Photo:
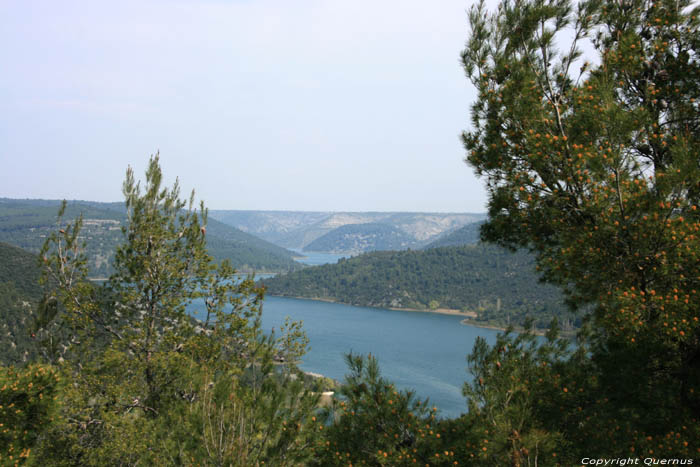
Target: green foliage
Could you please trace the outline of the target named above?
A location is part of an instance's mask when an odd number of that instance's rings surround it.
[[[12,466],[25,464],[32,456],[32,449],[40,435],[53,423],[57,405],[57,395],[60,379],[55,368],[45,365],[35,364],[23,369],[18,369],[14,367],[0,367],[0,465]]]
[[[38,281],[41,271],[38,265],[38,258],[34,255],[21,249],[5,243],[0,243],[0,283],[12,283],[17,292],[28,299],[34,301],[38,301],[42,294],[41,289],[38,285]]]
[[[476,429],[484,434],[478,445],[479,458],[491,465],[504,465],[511,462],[515,465],[527,465],[539,459],[577,463],[573,449],[567,443],[561,431],[566,427],[560,425],[566,420],[556,411],[571,404],[565,399],[569,391],[575,392],[577,388],[568,373],[573,369],[584,370],[570,362],[569,341],[556,339],[556,331],[550,331],[546,342],[542,343],[528,330],[524,333],[514,337],[507,332],[499,335],[496,344],[489,347],[482,338],[478,338],[473,351],[468,357],[469,368],[473,376],[472,382],[465,384],[464,392],[469,404],[468,418]],[[579,364],[582,349],[576,355]],[[559,452],[560,459],[554,459]],[[569,457],[562,459],[562,454]]]
[[[493,347],[480,340],[467,360],[474,379],[463,388],[470,412],[455,420],[441,420],[409,391],[399,391],[380,375],[376,359],[348,356],[350,373],[324,419],[315,411],[319,400],[295,365],[307,344],[298,324],[287,323],[280,337],[264,335],[259,324],[263,291],[249,279],[241,280],[227,261],[217,265],[207,253],[206,212],[180,201],[177,188],[163,189],[157,157],[150,161],[143,192],[129,171],[125,185],[126,217],[121,211],[124,243],[118,250],[94,240],[88,219],[112,219],[92,210],[81,217],[63,205],[55,232],[43,220],[45,204],[33,203],[38,218],[0,202],[0,238],[26,241],[35,252],[40,235],[48,235],[43,254],[49,291],[37,309],[36,337],[69,384],[59,388],[50,367],[2,368],[0,454],[4,463],[15,453],[40,465],[149,465],[153,464],[254,465],[426,464],[431,465],[576,465],[585,457],[696,458],[700,450],[700,327],[697,314],[700,285],[700,181],[699,10],[688,1],[504,0],[496,12],[487,13],[484,1],[470,11],[471,34],[462,57],[465,69],[479,94],[472,108],[472,129],[463,135],[468,161],[487,182],[490,218],[481,231],[483,239],[517,251],[514,255],[486,246],[433,248],[420,252],[379,252],[265,281],[271,293],[332,299],[360,305],[426,308],[445,307],[478,311],[481,320],[522,323],[529,314],[541,325],[553,315],[563,316],[555,289],[538,286],[526,248],[534,253],[544,279],[562,288],[573,310],[594,310],[580,331],[576,349],[557,337],[556,325],[543,342],[528,331],[520,335],[502,334]],[[15,280],[0,283],[0,294],[17,330],[27,325],[18,304],[27,288]],[[110,280],[99,286],[85,279],[104,251],[116,251]],[[204,300],[208,314],[201,323],[186,315],[185,308],[194,299]],[[597,56],[583,62],[580,47],[590,37]],[[44,395],[59,391],[58,403]]]
[[[32,361],[37,355],[37,350],[31,338],[31,325],[34,318],[33,304],[23,295],[17,291],[12,282],[0,283],[0,361],[4,364],[19,364],[23,362]]]
[[[315,409],[318,399],[309,395],[302,398],[292,397],[305,391],[301,382],[275,378],[273,369],[269,366],[258,375],[263,383],[253,390],[236,383],[235,379],[218,378],[214,384],[210,384],[200,389],[201,399],[197,400],[189,410],[177,415],[165,427],[177,426],[177,437],[181,443],[187,443],[187,454],[181,456],[175,463],[187,462],[188,458],[204,460],[212,465],[257,465],[268,462],[278,465],[296,465],[309,460],[312,454],[310,447],[314,428],[311,414]]]
[[[38,258],[34,255],[14,246],[0,243],[0,362],[7,364],[17,364],[34,360],[38,355],[38,349],[32,337],[32,323],[36,316],[35,309],[42,297],[42,290],[38,283],[40,272],[38,265]]]
[[[414,392],[397,390],[394,385],[381,377],[377,360],[371,356],[366,357],[349,354],[345,357],[350,371],[339,391],[340,397],[326,410],[327,424],[325,435],[314,456],[314,464],[323,466],[357,464],[382,465],[410,465],[417,460],[423,464],[428,462],[434,448],[432,440],[436,439],[436,422],[434,413],[428,406],[428,401],[416,400]],[[319,420],[319,430],[324,426]]]
[[[341,260],[336,264],[319,266],[263,280],[269,294],[275,295],[329,299],[360,306],[391,307],[428,309],[433,301],[441,307],[476,312],[480,322],[506,326],[510,324],[524,324],[528,317],[535,318],[537,327],[545,327],[555,315],[572,326],[578,324],[565,310],[561,296],[555,287],[539,284],[532,257],[522,252],[512,253],[496,247],[483,245],[437,248],[421,251],[375,252]]]
[[[499,335],[497,343],[490,347],[480,338],[468,358],[472,380],[463,387],[470,409],[459,423],[468,428],[467,436],[477,436],[477,465],[526,465],[538,457],[541,465],[576,465],[584,457],[671,457],[691,459],[696,457],[700,432],[691,414],[676,414],[677,429],[654,426],[664,420],[662,411],[651,405],[639,406],[639,397],[632,392],[640,388],[633,382],[629,384],[591,358],[591,349],[587,344],[586,332],[582,332],[577,344],[558,338],[558,329],[555,323],[544,341],[539,341],[529,330],[516,336],[507,333]],[[619,368],[634,363],[618,360]],[[626,393],[611,394],[611,386]]]
[[[528,248],[536,254],[544,279],[563,288],[573,309],[593,308],[590,330],[584,337],[590,351],[578,365],[588,367],[588,376],[568,371],[583,395],[577,400],[570,391],[548,413],[535,413],[533,429],[545,429],[545,438],[592,456],[663,455],[694,458],[700,450],[696,428],[700,413],[700,325],[697,314],[700,285],[700,212],[700,167],[696,159],[700,149],[700,60],[700,10],[688,1],[571,2],[538,0],[519,2],[505,0],[494,13],[487,12],[483,1],[470,11],[471,34],[463,55],[464,69],[480,95],[472,108],[472,129],[463,135],[468,163],[485,178],[489,194],[489,220],[482,229],[482,238],[512,248]],[[549,405],[543,395],[512,413],[498,400],[482,401],[512,424],[521,419],[521,408],[538,410]],[[583,62],[581,47],[590,38],[597,55]],[[494,350],[476,348],[483,368]],[[499,377],[483,378],[489,390],[498,393]],[[579,420],[575,430],[561,422]],[[575,402],[585,417],[578,416],[570,404]],[[519,381],[518,371],[508,371]]]
[[[127,221],[122,229],[124,243],[116,249],[113,276],[100,286],[87,282],[87,259],[81,244],[82,217],[49,235],[41,254],[46,266],[46,278],[57,286],[44,301],[40,332],[58,340],[56,360],[71,383],[63,393],[62,422],[51,427],[36,446],[37,458],[59,460],[67,465],[104,465],[105,460],[114,465],[157,464],[166,460],[170,464],[255,465],[272,462],[276,465],[297,465],[309,457],[310,418],[319,398],[309,390],[294,363],[306,349],[307,341],[298,323],[287,323],[279,337],[265,335],[261,330],[262,292],[251,278],[241,280],[227,261],[217,264],[206,252],[207,210],[194,208],[194,193],[187,202],[180,200],[177,182],[171,189],[161,187],[162,175],[157,156],[151,159],[143,188],[129,168],[123,190],[126,199]],[[185,314],[188,302],[202,298],[208,312],[202,323]],[[289,360],[283,365],[274,364],[281,354]],[[65,203],[59,212],[59,226],[65,211]]]

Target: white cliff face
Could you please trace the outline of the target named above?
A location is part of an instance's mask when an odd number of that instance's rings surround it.
[[[398,228],[411,235],[417,240],[427,242],[448,231],[455,230],[468,224],[482,220],[486,215],[462,214],[417,214],[411,218],[397,224]]]

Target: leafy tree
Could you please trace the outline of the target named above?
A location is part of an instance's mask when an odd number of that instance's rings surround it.
[[[488,12],[483,1],[470,11],[471,34],[462,57],[467,75],[477,88],[479,97],[472,108],[472,129],[463,134],[469,164],[485,177],[489,194],[489,220],[482,230],[482,238],[512,248],[525,247],[536,253],[538,265],[546,280],[563,287],[573,308],[592,307],[591,361],[600,385],[599,402],[588,406],[591,414],[606,405],[609,417],[631,421],[630,426],[612,425],[611,432],[622,433],[633,449],[645,446],[649,454],[668,447],[667,436],[682,438],[687,445],[670,451],[697,454],[699,436],[685,432],[683,427],[696,426],[700,411],[700,325],[697,314],[700,285],[700,211],[700,164],[700,116],[698,105],[700,90],[700,11],[688,1],[660,1],[626,0],[618,2],[550,0],[502,1],[496,12]],[[589,43],[594,50],[585,62],[581,50]]]
[[[127,208],[127,223],[123,228],[124,242],[116,251],[113,276],[101,286],[87,281],[86,258],[80,242],[81,218],[64,226],[59,212],[59,229],[48,237],[42,253],[47,275],[57,286],[43,301],[44,333],[56,332],[60,349],[57,360],[72,383],[63,394],[62,423],[52,428],[38,448],[39,459],[58,459],[67,464],[117,464],[200,463],[208,465],[253,465],[274,460],[275,465],[294,465],[309,457],[310,416],[319,399],[303,384],[297,368],[290,362],[283,371],[275,362],[280,351],[293,362],[304,352],[307,343],[298,323],[287,323],[280,338],[263,334],[261,327],[263,290],[256,287],[252,277],[241,280],[226,260],[218,266],[206,252],[206,209],[194,209],[194,192],[186,203],[180,199],[177,181],[172,188],[162,188],[162,174],[157,155],[150,160],[143,188],[128,169],[123,189]],[[206,308],[206,318],[199,322],[187,314],[187,304],[202,299]]]

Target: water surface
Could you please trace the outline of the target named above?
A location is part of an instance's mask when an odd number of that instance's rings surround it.
[[[267,331],[280,328],[286,316],[303,321],[304,329],[310,341],[310,349],[300,365],[302,369],[321,374],[341,381],[348,371],[343,356],[349,352],[364,354],[370,353],[378,358],[382,374],[403,389],[414,389],[421,398],[429,397],[432,404],[440,409],[441,415],[453,417],[466,411],[466,403],[461,393],[462,386],[467,377],[466,356],[471,350],[477,336],[482,336],[490,343],[494,343],[497,331],[462,325],[460,316],[378,309],[307,300],[268,296],[265,300],[263,310],[263,328]],[[196,304],[192,311],[196,314]]]

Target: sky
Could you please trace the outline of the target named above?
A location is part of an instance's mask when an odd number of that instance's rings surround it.
[[[467,11],[473,0],[299,0],[177,0],[63,1],[0,0],[0,197],[116,201],[122,199],[121,186],[128,165],[141,177],[151,154],[158,152],[166,180],[172,183],[177,175],[186,195],[192,189],[212,209],[366,211],[483,212],[487,201],[483,183],[464,162],[465,152],[458,137],[469,125],[469,107],[476,94],[464,75],[459,58],[468,34]]]

